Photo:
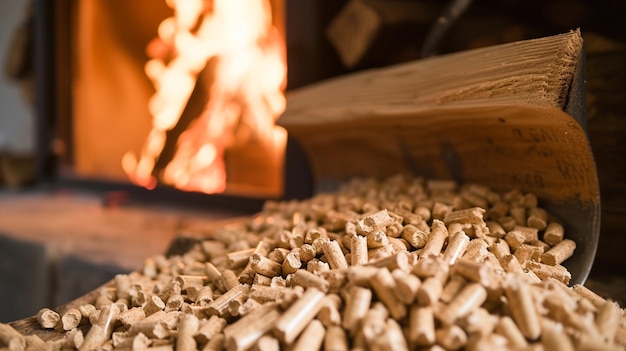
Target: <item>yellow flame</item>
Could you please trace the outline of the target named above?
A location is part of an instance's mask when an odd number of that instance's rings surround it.
[[[272,145],[284,145],[287,132],[273,124],[286,106],[284,94],[286,71],[284,43],[277,29],[272,25],[271,6],[268,0],[215,0],[211,2],[200,0],[166,0],[167,4],[174,9],[175,16],[165,19],[158,28],[159,39],[171,47],[173,55],[168,58],[155,58],[146,63],[145,70],[157,90],[149,103],[149,109],[153,117],[153,125],[138,160],[131,152],[123,157],[122,166],[133,182],[148,187],[155,187],[154,167],[166,143],[166,132],[177,125],[197,81],[197,75],[206,67],[209,60],[215,59],[213,78],[209,91],[209,100],[200,116],[190,124],[189,128],[180,134],[174,156],[164,169],[162,177],[164,182],[185,190],[213,193],[224,191],[226,184],[226,173],[223,157],[226,149],[238,143],[261,139]],[[206,8],[207,3],[213,6]]]

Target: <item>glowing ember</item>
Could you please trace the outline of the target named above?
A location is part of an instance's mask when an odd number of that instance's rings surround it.
[[[286,76],[286,65],[283,39],[272,24],[270,3],[266,0],[166,0],[175,13],[174,17],[164,20],[158,28],[159,40],[149,45],[148,50],[154,58],[145,65],[146,73],[153,81],[156,91],[148,106],[153,117],[152,127],[138,160],[132,152],[123,156],[122,167],[134,183],[150,188],[156,186],[155,166],[166,144],[166,132],[177,126],[202,70],[212,69],[208,100],[202,112],[179,137],[174,155],[159,177],[166,183],[184,190],[210,193],[223,192],[226,186],[225,152],[228,148],[252,141],[271,147],[284,147],[286,132],[273,124],[285,107],[284,91]]]

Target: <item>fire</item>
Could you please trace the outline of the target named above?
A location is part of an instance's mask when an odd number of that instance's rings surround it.
[[[178,137],[174,155],[158,177],[164,182],[184,190],[211,193],[223,192],[226,187],[225,153],[228,148],[253,141],[284,148],[287,133],[274,123],[285,108],[286,59],[283,39],[272,21],[270,0],[166,0],[169,6],[174,9],[174,16],[163,20],[158,29],[158,40],[148,46],[148,50],[154,57],[145,66],[146,73],[153,82],[156,92],[149,102],[149,109],[153,117],[152,128],[144,144],[139,159],[132,153],[126,153],[122,160],[123,169],[134,183],[152,189],[156,184],[155,168],[167,142],[168,132],[177,126],[201,75],[210,75],[207,100],[203,110]]]

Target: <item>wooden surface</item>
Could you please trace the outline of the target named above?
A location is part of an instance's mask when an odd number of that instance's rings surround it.
[[[144,259],[152,255],[164,253],[177,234],[186,232],[203,233],[206,227],[217,220],[237,216],[236,212],[216,209],[201,209],[193,210],[170,207],[165,203],[150,205],[141,205],[134,203],[106,205],[104,199],[96,194],[69,190],[63,191],[40,191],[35,190],[20,192],[0,192],[0,233],[23,240],[42,243],[60,256],[71,254],[78,255],[96,263],[111,264],[131,270],[141,265]]]
[[[49,342],[61,339],[65,336],[65,331],[61,329],[43,329],[38,322],[36,316],[32,316],[27,318],[8,323],[14,328],[23,335],[37,335],[44,341]],[[89,293],[64,305],[63,305],[53,309],[61,315],[66,311],[72,308],[76,308],[87,303],[93,303],[99,294],[99,288]],[[82,330],[85,336],[90,327],[89,323],[82,323],[77,327]],[[112,286],[113,282],[106,283],[101,287]]]

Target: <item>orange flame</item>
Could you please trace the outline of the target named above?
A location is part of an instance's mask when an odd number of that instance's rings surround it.
[[[166,143],[166,132],[176,126],[194,88],[199,74],[211,59],[215,64],[208,100],[203,111],[179,137],[175,154],[160,177],[166,183],[184,190],[211,193],[224,192],[226,185],[224,155],[226,148],[253,140],[264,140],[271,144],[282,144],[286,139],[286,132],[273,124],[285,108],[284,90],[286,79],[286,65],[284,43],[277,29],[272,25],[271,6],[268,0],[166,0],[176,15],[163,21],[158,28],[159,42],[150,49],[158,56],[147,63],[145,69],[157,91],[150,101],[149,108],[153,118],[152,128],[144,145],[139,160],[129,151],[122,159],[122,167],[134,183],[152,189],[157,183],[153,174],[156,163]]]

